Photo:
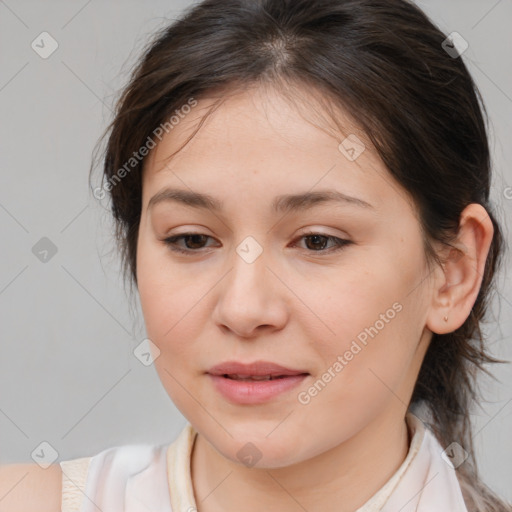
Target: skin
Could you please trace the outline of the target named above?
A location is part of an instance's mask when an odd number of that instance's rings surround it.
[[[179,154],[169,158],[191,134],[213,100],[205,98],[167,134],[146,159],[143,177],[143,202],[137,251],[138,288],[148,336],[161,352],[154,363],[167,393],[198,432],[192,455],[191,472],[199,512],[282,510],[352,511],[363,505],[394,474],[406,456],[409,445],[405,414],[432,332],[447,333],[462,325],[476,300],[493,231],[492,224],[481,205],[471,204],[462,213],[458,240],[462,253],[446,251],[447,263],[442,267],[428,268],[415,206],[369,145],[353,163],[338,150],[338,145],[350,132],[365,137],[345,115],[345,133],[324,129],[311,121],[318,110],[312,97],[298,109],[275,90],[254,87],[226,99]],[[266,360],[310,373],[301,386],[260,405],[233,405],[217,392],[205,372],[213,365],[229,360],[248,362]],[[396,302],[403,307],[308,404],[301,404],[296,396],[317,381],[362,331],[377,321]],[[327,203],[284,215],[272,213],[270,206],[275,196],[321,189],[336,190],[371,203],[373,209],[338,203]],[[166,186],[207,193],[224,202],[224,210],[216,213],[172,202],[161,202],[148,210],[149,199]],[[202,244],[188,240],[190,256],[173,252],[163,239],[188,232],[207,235]],[[254,237],[264,252],[250,265],[236,253],[236,247],[248,236]],[[244,467],[235,454],[249,441],[262,453],[255,467]],[[334,253],[332,241],[301,238],[308,231],[352,241]],[[186,250],[186,239],[176,243]]]
[[[59,464],[53,464],[44,469],[36,464],[9,464],[0,466],[0,511],[5,512],[59,512],[61,508],[62,486],[62,472]]]

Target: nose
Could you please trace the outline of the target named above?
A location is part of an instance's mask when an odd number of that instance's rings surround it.
[[[266,266],[270,263],[264,250],[254,261],[246,260],[238,254],[234,254],[232,268],[220,282],[217,291],[217,300],[213,314],[213,321],[224,331],[230,331],[239,337],[248,338],[253,338],[264,332],[267,333],[282,329],[288,320],[288,303],[286,294],[287,289],[276,276],[276,271]]]

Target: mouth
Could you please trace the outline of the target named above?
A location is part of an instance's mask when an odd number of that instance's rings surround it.
[[[222,377],[234,380],[241,381],[265,381],[274,380],[292,377],[294,375],[249,375],[227,374],[223,374]],[[305,374],[296,374],[299,375],[307,375]]]
[[[241,379],[248,378],[264,380],[270,378],[284,377],[308,373],[306,370],[289,368],[269,361],[257,361],[249,363],[245,363],[234,361],[227,361],[210,368],[207,373],[214,375],[218,375],[234,379]]]
[[[284,400],[291,390],[300,385],[309,374],[303,373],[302,374],[278,376],[255,376],[243,377],[235,375],[233,379],[231,375],[214,375],[208,374],[213,383],[215,389],[221,396],[232,404],[241,405],[255,405],[273,401],[279,399]]]
[[[261,404],[272,400],[290,391],[301,383],[310,374],[306,371],[287,368],[277,364],[263,361],[247,364],[235,362],[226,362],[210,369],[207,373],[213,383],[216,390],[226,399],[230,402],[238,405]]]

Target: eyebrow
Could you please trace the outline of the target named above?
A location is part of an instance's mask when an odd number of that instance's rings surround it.
[[[367,209],[376,210],[371,204],[361,199],[333,190],[319,190],[319,191],[280,195],[275,198],[272,203],[272,210],[277,213],[281,212],[284,213],[309,209],[317,205],[322,204],[336,202]],[[188,190],[180,189],[164,188],[153,196],[149,201],[148,206],[148,211],[157,204],[164,202],[177,202],[193,208],[204,209],[220,213],[223,209],[223,202],[211,195]]]

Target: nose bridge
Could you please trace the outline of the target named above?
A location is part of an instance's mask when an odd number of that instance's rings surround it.
[[[264,251],[262,243],[258,242],[256,238],[251,235],[247,236],[240,242],[236,248],[236,252],[240,259],[247,264],[251,265],[255,262],[260,258]]]
[[[259,242],[252,236],[247,236],[236,246],[232,261],[233,267],[229,280],[230,286],[236,293],[238,300],[243,297],[244,290],[252,295],[253,299],[265,294],[265,287],[268,283],[266,266],[268,262],[269,251],[264,250],[263,244]]]
[[[226,276],[221,286],[215,311],[215,321],[227,327],[238,334],[247,336],[260,325],[281,327],[286,317],[286,310],[280,299],[274,284],[270,281],[275,278],[267,267],[272,265],[269,259],[270,253],[253,236],[249,236],[236,246],[232,259],[231,271]]]

